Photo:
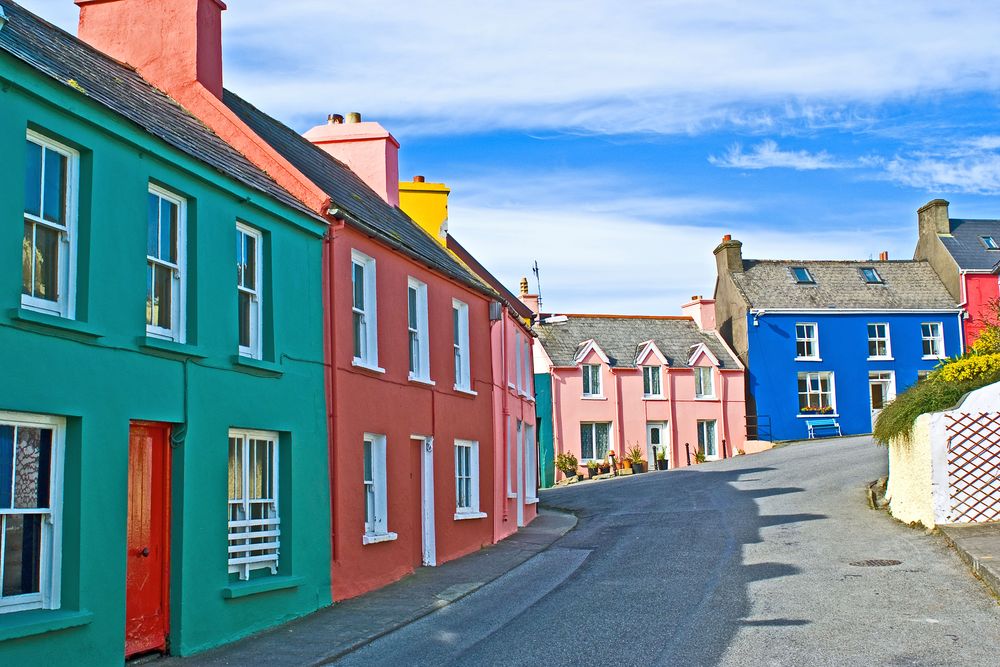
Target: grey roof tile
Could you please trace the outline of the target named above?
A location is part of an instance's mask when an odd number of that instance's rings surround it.
[[[910,310],[943,309],[957,309],[957,305],[936,273],[926,261],[807,261],[746,259],[743,263],[745,272],[730,274],[751,308],[793,309]],[[791,267],[807,267],[814,278],[816,284],[798,284],[792,276]],[[866,284],[859,269],[874,266],[883,280],[883,284]]]
[[[321,220],[272,179],[172,99],[145,80],[133,69],[113,59],[28,11],[10,0],[0,0],[0,4],[9,19],[0,32],[0,49],[45,75],[127,119],[148,133],[243,184],[316,219]]]
[[[973,271],[995,271],[1000,263],[1000,250],[988,250],[982,241],[980,237],[991,236],[1000,244],[1000,220],[985,220],[951,219],[950,223],[952,232],[950,236],[944,235],[939,236],[944,245],[961,269]]]
[[[701,331],[690,318],[599,316],[571,315],[563,322],[535,324],[534,330],[549,357],[556,366],[571,366],[575,364],[575,356],[583,344],[593,339],[610,360],[612,367],[635,368],[636,357],[646,342],[653,340],[671,367],[686,367],[694,348],[703,342],[720,362],[722,368],[738,368],[739,364],[714,334]]]

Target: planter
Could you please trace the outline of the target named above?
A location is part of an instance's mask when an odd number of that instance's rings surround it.
[[[656,469],[661,471],[664,470],[668,470],[668,461],[664,459],[660,459],[656,461]]]
[[[637,474],[646,473],[646,466],[645,461],[641,463],[632,463],[632,469],[633,473]]]
[[[599,474],[609,474],[611,471],[610,464],[602,466],[598,467]]]
[[[596,477],[599,473],[597,468],[592,468],[588,467],[588,479],[590,479]]]

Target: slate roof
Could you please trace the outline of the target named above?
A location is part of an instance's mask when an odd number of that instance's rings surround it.
[[[744,272],[730,274],[751,308],[792,309],[917,310],[953,310],[959,308],[936,273],[927,261],[819,261],[755,260],[743,260]],[[797,284],[791,273],[791,267],[807,267],[814,279],[816,284]],[[883,284],[866,284],[859,270],[864,267],[874,267],[883,280]]]
[[[349,168],[287,126],[253,106],[230,91],[225,90],[223,102],[259,136],[329,196],[334,206],[347,212],[350,218],[348,222],[370,235],[439,271],[495,298],[496,292],[481,280],[474,272],[458,260],[398,208],[389,205]]]
[[[133,69],[113,59],[9,0],[0,0],[0,6],[7,15],[7,22],[0,31],[0,49],[45,75],[127,119],[148,133],[243,184],[316,219],[321,220],[267,175],[172,99],[146,81]]]
[[[569,315],[565,322],[535,324],[534,329],[543,347],[555,366],[574,366],[577,352],[585,342],[593,339],[608,357],[612,367],[623,368],[635,368],[636,357],[647,341],[653,340],[671,367],[686,367],[694,348],[700,343],[704,343],[720,362],[722,368],[738,369],[738,362],[714,334],[702,332],[690,318],[680,317],[603,316]]]
[[[1000,244],[1000,220],[984,220],[950,219],[951,236],[938,235],[942,242],[961,269],[975,271],[995,271],[1000,263],[1000,250],[988,250],[980,239],[985,236],[991,236]]]
[[[534,315],[533,311],[509,290],[456,239],[450,233],[447,237],[447,248],[454,253],[482,279],[497,291],[501,299],[518,315],[522,318],[530,319]]]

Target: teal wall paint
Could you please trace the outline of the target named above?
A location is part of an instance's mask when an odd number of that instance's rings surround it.
[[[552,394],[552,385],[551,374],[534,374],[535,397],[536,401],[536,419],[538,423],[539,458],[540,472],[540,488],[549,488],[553,486],[555,481],[553,425]]]
[[[4,54],[0,58],[0,162],[7,177],[0,179],[0,274],[0,410],[64,416],[68,419],[63,496],[62,612],[0,613],[0,635],[26,633],[13,627],[35,620],[52,626],[73,609],[90,613],[89,621],[75,627],[0,641],[0,664],[120,665],[124,654],[126,497],[129,420],[146,420],[188,425],[184,441],[172,451],[171,653],[189,654],[229,641],[330,604],[330,496],[323,355],[322,244],[325,224],[279,204],[175,150],[70,89],[40,75]],[[29,323],[19,318],[25,132],[30,127],[81,150],[76,318],[101,337],[84,336],[63,328]],[[227,433],[230,426],[280,431],[280,510],[283,533],[278,577],[295,577],[296,586],[232,599],[222,597],[231,580],[226,567]],[[150,180],[188,198],[187,350],[196,357],[144,347],[146,195]],[[265,233],[265,352],[270,372],[237,363],[236,294],[234,256],[237,219]]]

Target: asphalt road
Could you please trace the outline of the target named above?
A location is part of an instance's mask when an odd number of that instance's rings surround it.
[[[914,530],[866,507],[863,485],[885,473],[887,453],[864,439],[817,441],[679,471],[658,472],[604,482],[581,484],[543,492],[542,503],[576,511],[580,524],[551,548],[473,594],[340,660],[343,665],[978,665],[1000,666],[1000,607],[938,537]],[[870,559],[896,559],[903,563],[888,567],[857,567],[849,563]]]

